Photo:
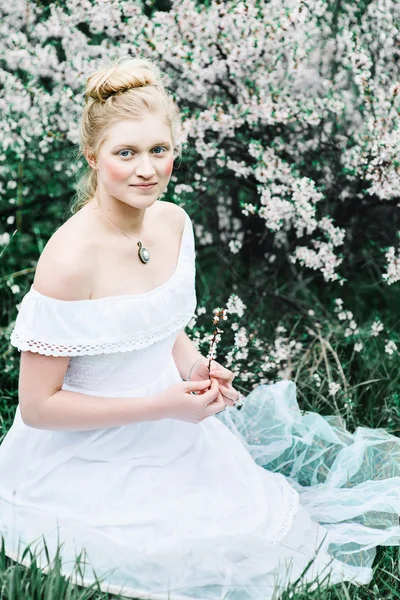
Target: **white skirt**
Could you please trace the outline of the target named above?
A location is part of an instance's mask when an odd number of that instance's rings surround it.
[[[61,571],[79,585],[90,586],[97,576],[102,590],[132,598],[171,600],[200,598],[204,600],[275,600],[290,585],[318,587],[349,580],[357,585],[370,583],[377,545],[400,545],[400,440],[381,429],[358,428],[354,434],[348,432],[342,419],[299,412],[293,382],[284,381],[269,386],[261,385],[247,396],[241,409],[232,407],[197,424],[170,419],[81,432],[38,430],[23,424],[18,407],[13,424],[0,447],[0,534],[4,536],[6,555],[23,564],[30,565],[29,554],[22,556],[28,543],[42,570],[47,572],[60,545]]]

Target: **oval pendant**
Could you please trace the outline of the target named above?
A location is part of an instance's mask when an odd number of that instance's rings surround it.
[[[150,254],[148,250],[144,247],[142,246],[141,242],[138,242],[139,249],[138,254],[141,261],[141,262],[145,264],[149,262],[150,258]]]

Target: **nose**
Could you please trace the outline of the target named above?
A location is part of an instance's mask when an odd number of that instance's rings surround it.
[[[149,178],[153,176],[155,172],[155,170],[150,157],[147,155],[138,158],[138,162],[136,168],[136,175],[144,177]]]

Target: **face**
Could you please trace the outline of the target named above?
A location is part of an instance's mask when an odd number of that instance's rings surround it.
[[[171,176],[174,157],[170,129],[161,115],[151,113],[138,120],[128,120],[120,121],[110,127],[105,133],[105,137],[100,147],[97,158],[96,165],[98,176],[98,195],[103,196],[110,196],[131,206],[139,208],[143,208],[151,205],[159,198],[166,188]],[[138,187],[138,184],[154,184],[149,188]]]

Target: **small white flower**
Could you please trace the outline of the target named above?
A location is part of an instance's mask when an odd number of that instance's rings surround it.
[[[347,316],[346,317],[346,312],[340,312],[338,315],[338,319],[341,320],[346,320]]]
[[[10,289],[11,289],[12,293],[15,294],[20,292],[20,288],[19,285],[15,284],[13,285],[12,285]]]
[[[348,409],[351,409],[354,405],[354,403],[351,397],[348,397],[346,402],[344,403],[344,407]]]
[[[313,316],[315,315],[315,311],[311,309],[309,311],[308,309],[308,314],[309,316]]]
[[[273,363],[268,361],[268,358],[267,361],[261,364],[261,367],[260,367],[263,372],[272,370],[276,365]]]
[[[226,308],[228,313],[232,314],[236,314],[240,317],[242,317],[244,313],[244,311],[247,307],[237,295],[238,294],[232,293],[229,298],[227,304]]]
[[[390,355],[397,351],[397,345],[392,341],[386,340],[385,348],[385,352]]]
[[[239,252],[239,251],[242,247],[242,242],[238,240],[232,240],[228,243],[230,251],[234,254]]]
[[[330,382],[329,385],[329,394],[333,396],[335,396],[340,389],[340,384],[334,382]]]
[[[10,240],[10,234],[7,232],[2,233],[4,234],[0,234],[0,246],[8,244]]]
[[[362,342],[358,342],[356,343],[355,343],[354,347],[354,351],[356,352],[360,352],[363,348],[363,344]]]
[[[248,216],[250,214],[254,214],[256,210],[256,208],[253,204],[249,203],[248,204],[244,204],[242,208],[242,213],[246,216]]]
[[[187,326],[189,329],[193,329],[194,325],[196,324],[196,320],[197,320],[195,316],[193,316],[187,325]]]
[[[384,327],[383,323],[378,319],[372,324],[371,329],[371,336],[377,337],[382,330],[383,332]]]
[[[10,215],[7,219],[7,224],[13,224],[15,220],[15,217],[12,215]]]
[[[319,374],[318,373],[314,373],[313,376],[314,381],[315,379],[315,385],[318,387],[322,386],[321,385],[321,378]]]
[[[285,333],[287,330],[284,326],[280,325],[279,324],[276,328],[276,333]]]

